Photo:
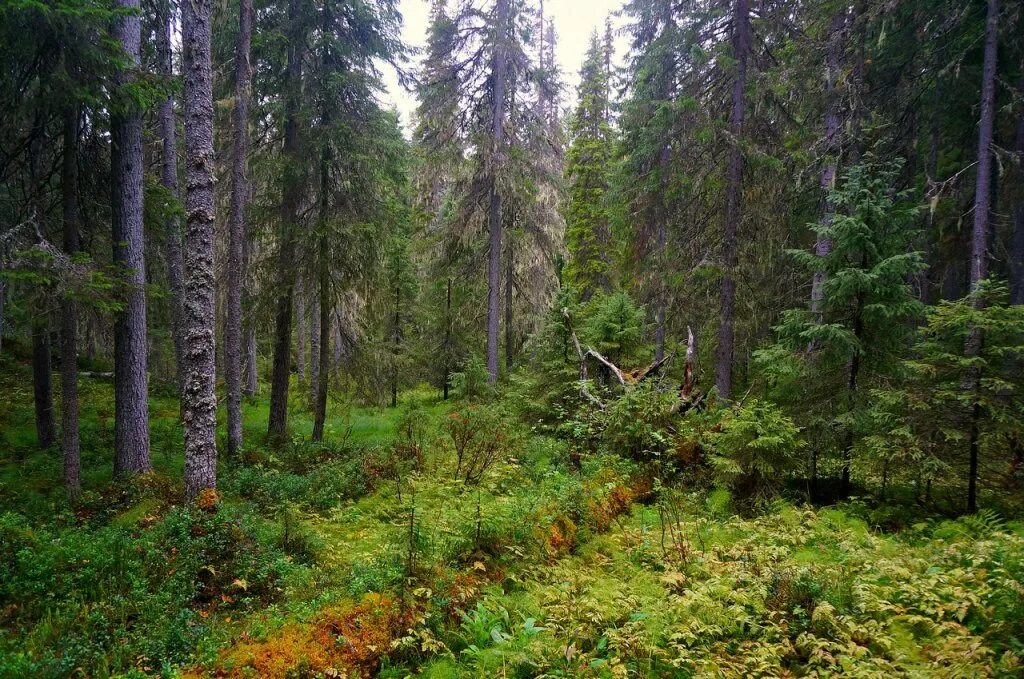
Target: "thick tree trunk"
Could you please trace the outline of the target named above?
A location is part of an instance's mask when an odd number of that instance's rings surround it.
[[[176,380],[180,398],[183,387],[182,365],[184,346],[182,322],[183,257],[182,253],[180,223],[177,216],[170,216],[165,224],[167,272],[170,295],[172,330],[172,339],[175,355]],[[176,131],[173,98],[169,96],[158,104],[159,131],[162,138],[161,155],[161,183],[172,197],[178,198]],[[160,74],[169,81],[173,76],[171,37],[173,14],[171,0],[162,0],[159,5],[159,24],[157,30],[156,50]]]
[[[185,484],[187,499],[196,498],[203,490],[216,488],[216,443],[215,344],[214,209],[213,84],[211,62],[211,20],[212,0],[191,0],[182,4],[183,25],[186,188],[185,287],[184,291],[185,367],[183,402],[185,450]]]
[[[502,197],[498,187],[498,166],[504,153],[504,142],[505,95],[508,60],[506,45],[509,29],[509,0],[496,0],[495,11],[495,30],[497,37],[492,58],[491,72],[492,136],[490,190],[488,219],[489,239],[488,278],[487,352],[488,381],[492,384],[497,383],[498,375],[502,237]]]
[[[143,161],[141,113],[124,91],[134,83],[140,62],[141,18],[139,0],[115,0],[115,7],[136,11],[115,19],[114,36],[130,59],[129,68],[115,73],[115,82],[122,94],[111,124],[112,210],[113,261],[125,274],[126,290],[123,308],[115,314],[114,338],[115,382],[115,450],[114,471],[117,476],[146,472],[151,468],[148,420],[148,372],[143,219]]]
[[[284,175],[282,185],[280,240],[277,268],[278,279],[268,435],[275,442],[283,441],[287,432],[288,398],[291,353],[292,307],[295,279],[294,273],[296,250],[295,230],[298,217],[299,197],[297,188],[299,143],[298,117],[301,100],[302,52],[302,40],[300,20],[301,4],[300,0],[290,0],[288,14],[289,23],[288,60],[285,86]]]
[[[242,390],[242,346],[243,324],[242,301],[245,285],[245,269],[246,212],[249,190],[246,172],[246,159],[248,151],[248,117],[251,75],[250,64],[250,47],[252,31],[252,0],[241,0],[239,10],[239,31],[235,53],[235,102],[233,126],[234,136],[233,144],[231,204],[228,239],[226,320],[224,336],[224,369],[227,409],[227,437],[228,455],[234,457],[240,453],[243,442],[241,402]]]
[[[737,233],[743,218],[742,205],[742,192],[743,156],[742,143],[745,112],[745,96],[748,57],[750,49],[750,23],[748,0],[733,0],[733,54],[736,61],[736,68],[732,92],[729,130],[731,139],[727,173],[723,259],[725,271],[721,282],[720,301],[720,323],[716,353],[716,384],[720,398],[726,399],[730,398],[732,379],[731,371],[734,339],[734,309],[736,282],[735,277],[738,260]]]
[[[46,315],[33,319],[32,330],[32,359],[35,417],[38,446],[43,449],[49,448],[55,444],[55,429],[53,411],[51,364],[51,355],[48,325]]]
[[[999,5],[997,0],[988,0],[985,46],[981,90],[981,103],[979,121],[977,170],[971,244],[970,284],[972,293],[977,293],[979,286],[988,276],[988,258],[989,216],[991,204],[992,158],[991,147],[994,127]],[[977,484],[979,424],[981,412],[978,396],[972,409],[969,436],[969,461],[967,511],[974,513],[977,509]],[[983,338],[981,329],[976,327],[971,329],[965,344],[965,355],[969,357],[977,356],[981,350]],[[980,388],[981,374],[976,369],[970,376],[966,388],[975,392]],[[976,309],[984,306],[980,295],[974,295],[972,304]]]
[[[828,194],[834,188],[837,171],[837,155],[840,124],[839,115],[839,98],[836,91],[836,83],[840,73],[841,38],[847,16],[845,10],[836,14],[830,22],[826,60],[826,73],[825,86],[826,108],[824,120],[824,145],[820,181],[822,192],[822,207],[821,226],[826,228],[831,225],[834,213],[834,206]],[[819,270],[813,274],[810,307],[816,322],[820,323],[822,319],[826,272]],[[816,238],[815,255],[823,259],[831,253],[832,241],[829,236],[819,233]]]
[[[80,495],[80,457],[77,347],[78,319],[78,304],[72,296],[65,296],[61,304],[61,365],[62,443],[64,478],[67,493],[73,501]],[[76,106],[66,114],[64,126],[62,174],[63,250],[71,258],[78,252],[80,245],[79,231],[78,166],[79,111]]]

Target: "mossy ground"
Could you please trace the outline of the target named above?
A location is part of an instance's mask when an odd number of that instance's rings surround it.
[[[426,389],[408,392],[397,409],[332,404],[324,445],[308,443],[311,422],[298,396],[292,408],[293,441],[278,450],[262,445],[267,405],[261,398],[245,405],[246,450],[243,460],[221,460],[221,507],[208,511],[181,507],[181,432],[174,398],[157,396],[151,401],[153,475],[129,485],[111,481],[112,403],[108,381],[82,379],[83,501],[72,508],[62,496],[59,453],[35,450],[27,367],[6,365],[0,375],[7,399],[0,411],[0,558],[0,676],[128,676],[145,674],[254,677],[379,676],[475,677],[533,676],[1017,676],[1024,650],[1024,527],[990,515],[953,521],[924,521],[896,534],[872,529],[863,505],[816,510],[780,503],[755,517],[737,517],[721,493],[657,489],[646,470],[616,456],[585,456],[577,467],[560,442],[538,434],[498,407],[509,434],[508,450],[477,485],[458,480],[445,424],[455,404]],[[418,422],[422,459],[394,462],[407,419]]]

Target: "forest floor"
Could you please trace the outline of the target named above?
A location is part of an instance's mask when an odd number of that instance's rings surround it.
[[[73,508],[63,497],[59,453],[35,450],[28,368],[6,364],[0,372],[0,605],[0,677],[52,676],[405,677],[854,676],[962,677],[1019,676],[1024,672],[1024,525],[986,514],[960,519],[875,520],[882,515],[862,501],[819,510],[780,502],[757,516],[739,516],[723,491],[661,488],[640,466],[612,454],[571,458],[563,443],[535,431],[505,407],[441,401],[432,390],[409,391],[395,409],[332,403],[325,444],[308,443],[310,421],[298,395],[292,407],[293,442],[275,450],[261,444],[268,405],[260,398],[245,405],[245,459],[221,461],[219,505],[187,508],[181,504],[181,434],[175,398],[156,396],[151,404],[153,474],[129,483],[111,482],[112,400],[110,382],[82,379],[83,499]],[[451,430],[496,412],[500,419],[500,451],[476,483],[457,478]]]

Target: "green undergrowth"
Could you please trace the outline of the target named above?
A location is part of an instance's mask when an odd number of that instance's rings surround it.
[[[950,522],[917,517],[896,522],[887,508],[855,503],[815,511],[777,502],[753,516],[737,517],[729,491],[707,489],[684,492],[659,485],[652,467],[612,454],[584,454],[526,426],[508,403],[443,402],[427,390],[407,392],[394,410],[332,402],[323,444],[308,442],[310,419],[299,396],[292,406],[293,439],[275,449],[262,443],[267,404],[261,398],[245,404],[246,448],[239,460],[220,460],[220,504],[205,508],[182,506],[180,435],[175,399],[156,396],[151,404],[154,473],[126,483],[110,480],[112,409],[109,381],[83,379],[83,499],[72,508],[62,494],[58,452],[34,450],[30,394],[16,391],[26,377],[19,370],[0,372],[0,387],[11,389],[16,407],[0,409],[5,449],[0,464],[0,677],[130,676],[313,677],[347,676],[426,677],[829,676],[1018,676],[1024,654],[1024,528],[988,512]]]
[[[600,677],[781,676],[946,677],[1021,676],[1024,634],[1020,616],[1024,607],[1024,526],[971,519],[922,524],[900,535],[880,535],[839,508],[817,512],[780,504],[762,518],[711,520],[695,501],[664,536],[658,506],[638,507],[622,528],[596,538],[577,553],[554,564],[539,564],[513,588],[492,587],[460,625],[442,637],[448,651],[427,665],[422,676],[442,677]]]

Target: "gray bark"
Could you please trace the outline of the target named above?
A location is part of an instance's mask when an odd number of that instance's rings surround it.
[[[77,347],[78,321],[78,304],[72,296],[66,294],[61,304],[61,375],[63,472],[66,491],[71,499],[76,499],[80,493],[80,457]],[[79,224],[80,214],[78,192],[78,159],[79,111],[76,106],[66,114],[64,126],[62,174],[63,248],[66,254],[73,257],[80,249]]]
[[[724,240],[723,254],[725,271],[721,282],[720,301],[720,322],[716,360],[716,384],[720,397],[728,399],[731,392],[731,373],[734,337],[735,272],[738,262],[737,232],[743,217],[742,206],[742,191],[743,153],[741,144],[745,113],[745,93],[747,74],[747,64],[750,46],[749,0],[733,0],[733,53],[736,64],[731,100],[731,109],[729,126],[731,147],[729,156],[727,173]]]
[[[511,239],[507,247],[505,281],[505,301],[504,305],[505,315],[505,361],[507,371],[511,372],[513,366],[514,352],[513,316],[514,286],[514,263]]]
[[[173,345],[175,354],[176,376],[180,397],[183,386],[182,367],[184,349],[182,321],[183,255],[182,257],[180,220],[176,215],[168,218],[165,225],[167,272],[170,295]],[[161,165],[161,183],[172,197],[178,199],[176,132],[173,98],[169,96],[158,104],[159,131],[162,138]],[[163,0],[160,4],[160,18],[156,38],[157,58],[161,75],[169,81],[173,76],[171,38],[171,27],[173,23],[173,13],[170,0]]]
[[[240,453],[243,442],[241,403],[242,389],[242,339],[243,329],[242,300],[245,284],[245,270],[246,210],[249,191],[246,173],[246,158],[248,150],[248,115],[251,77],[250,64],[250,49],[252,29],[252,0],[240,0],[239,32],[235,55],[235,98],[231,209],[228,240],[228,261],[226,301],[226,325],[224,335],[224,368],[227,409],[227,435],[228,455],[234,457]]]
[[[186,188],[185,204],[186,210],[184,316],[185,338],[183,412],[185,447],[185,479],[186,497],[193,500],[203,489],[216,489],[216,452],[215,336],[214,217],[213,84],[211,64],[211,20],[212,0],[190,0],[182,3],[183,27]]]
[[[508,59],[506,44],[509,28],[509,0],[496,0],[495,11],[495,27],[496,37],[491,69],[492,127],[491,171],[488,220],[489,240],[488,275],[487,352],[488,379],[491,384],[496,383],[498,376],[498,365],[500,312],[502,230],[502,197],[498,187],[498,165],[503,153],[505,106],[505,94]]]
[[[124,271],[126,282],[124,307],[115,314],[114,335],[115,384],[115,452],[114,471],[117,476],[146,472],[151,468],[148,420],[148,372],[143,219],[143,159],[141,114],[137,106],[126,97],[121,97],[111,123],[112,217],[113,262]],[[115,0],[115,6],[137,12],[116,18],[113,34],[129,58],[129,68],[116,72],[114,80],[119,88],[135,82],[140,61],[141,16],[138,12],[141,0]]]
[[[288,59],[285,86],[284,175],[282,184],[280,249],[278,254],[277,273],[278,278],[272,375],[268,432],[270,439],[280,442],[285,438],[287,430],[288,389],[289,385],[293,296],[295,280],[294,272],[296,251],[295,232],[299,206],[299,199],[297,183],[299,144],[298,120],[301,91],[302,61],[302,39],[300,23],[301,5],[300,0],[290,0],[288,14],[289,24]]]
[[[246,338],[244,390],[244,394],[250,397],[255,395],[258,389],[257,362],[256,364],[257,352],[256,335],[253,327],[250,326],[246,328]]]

